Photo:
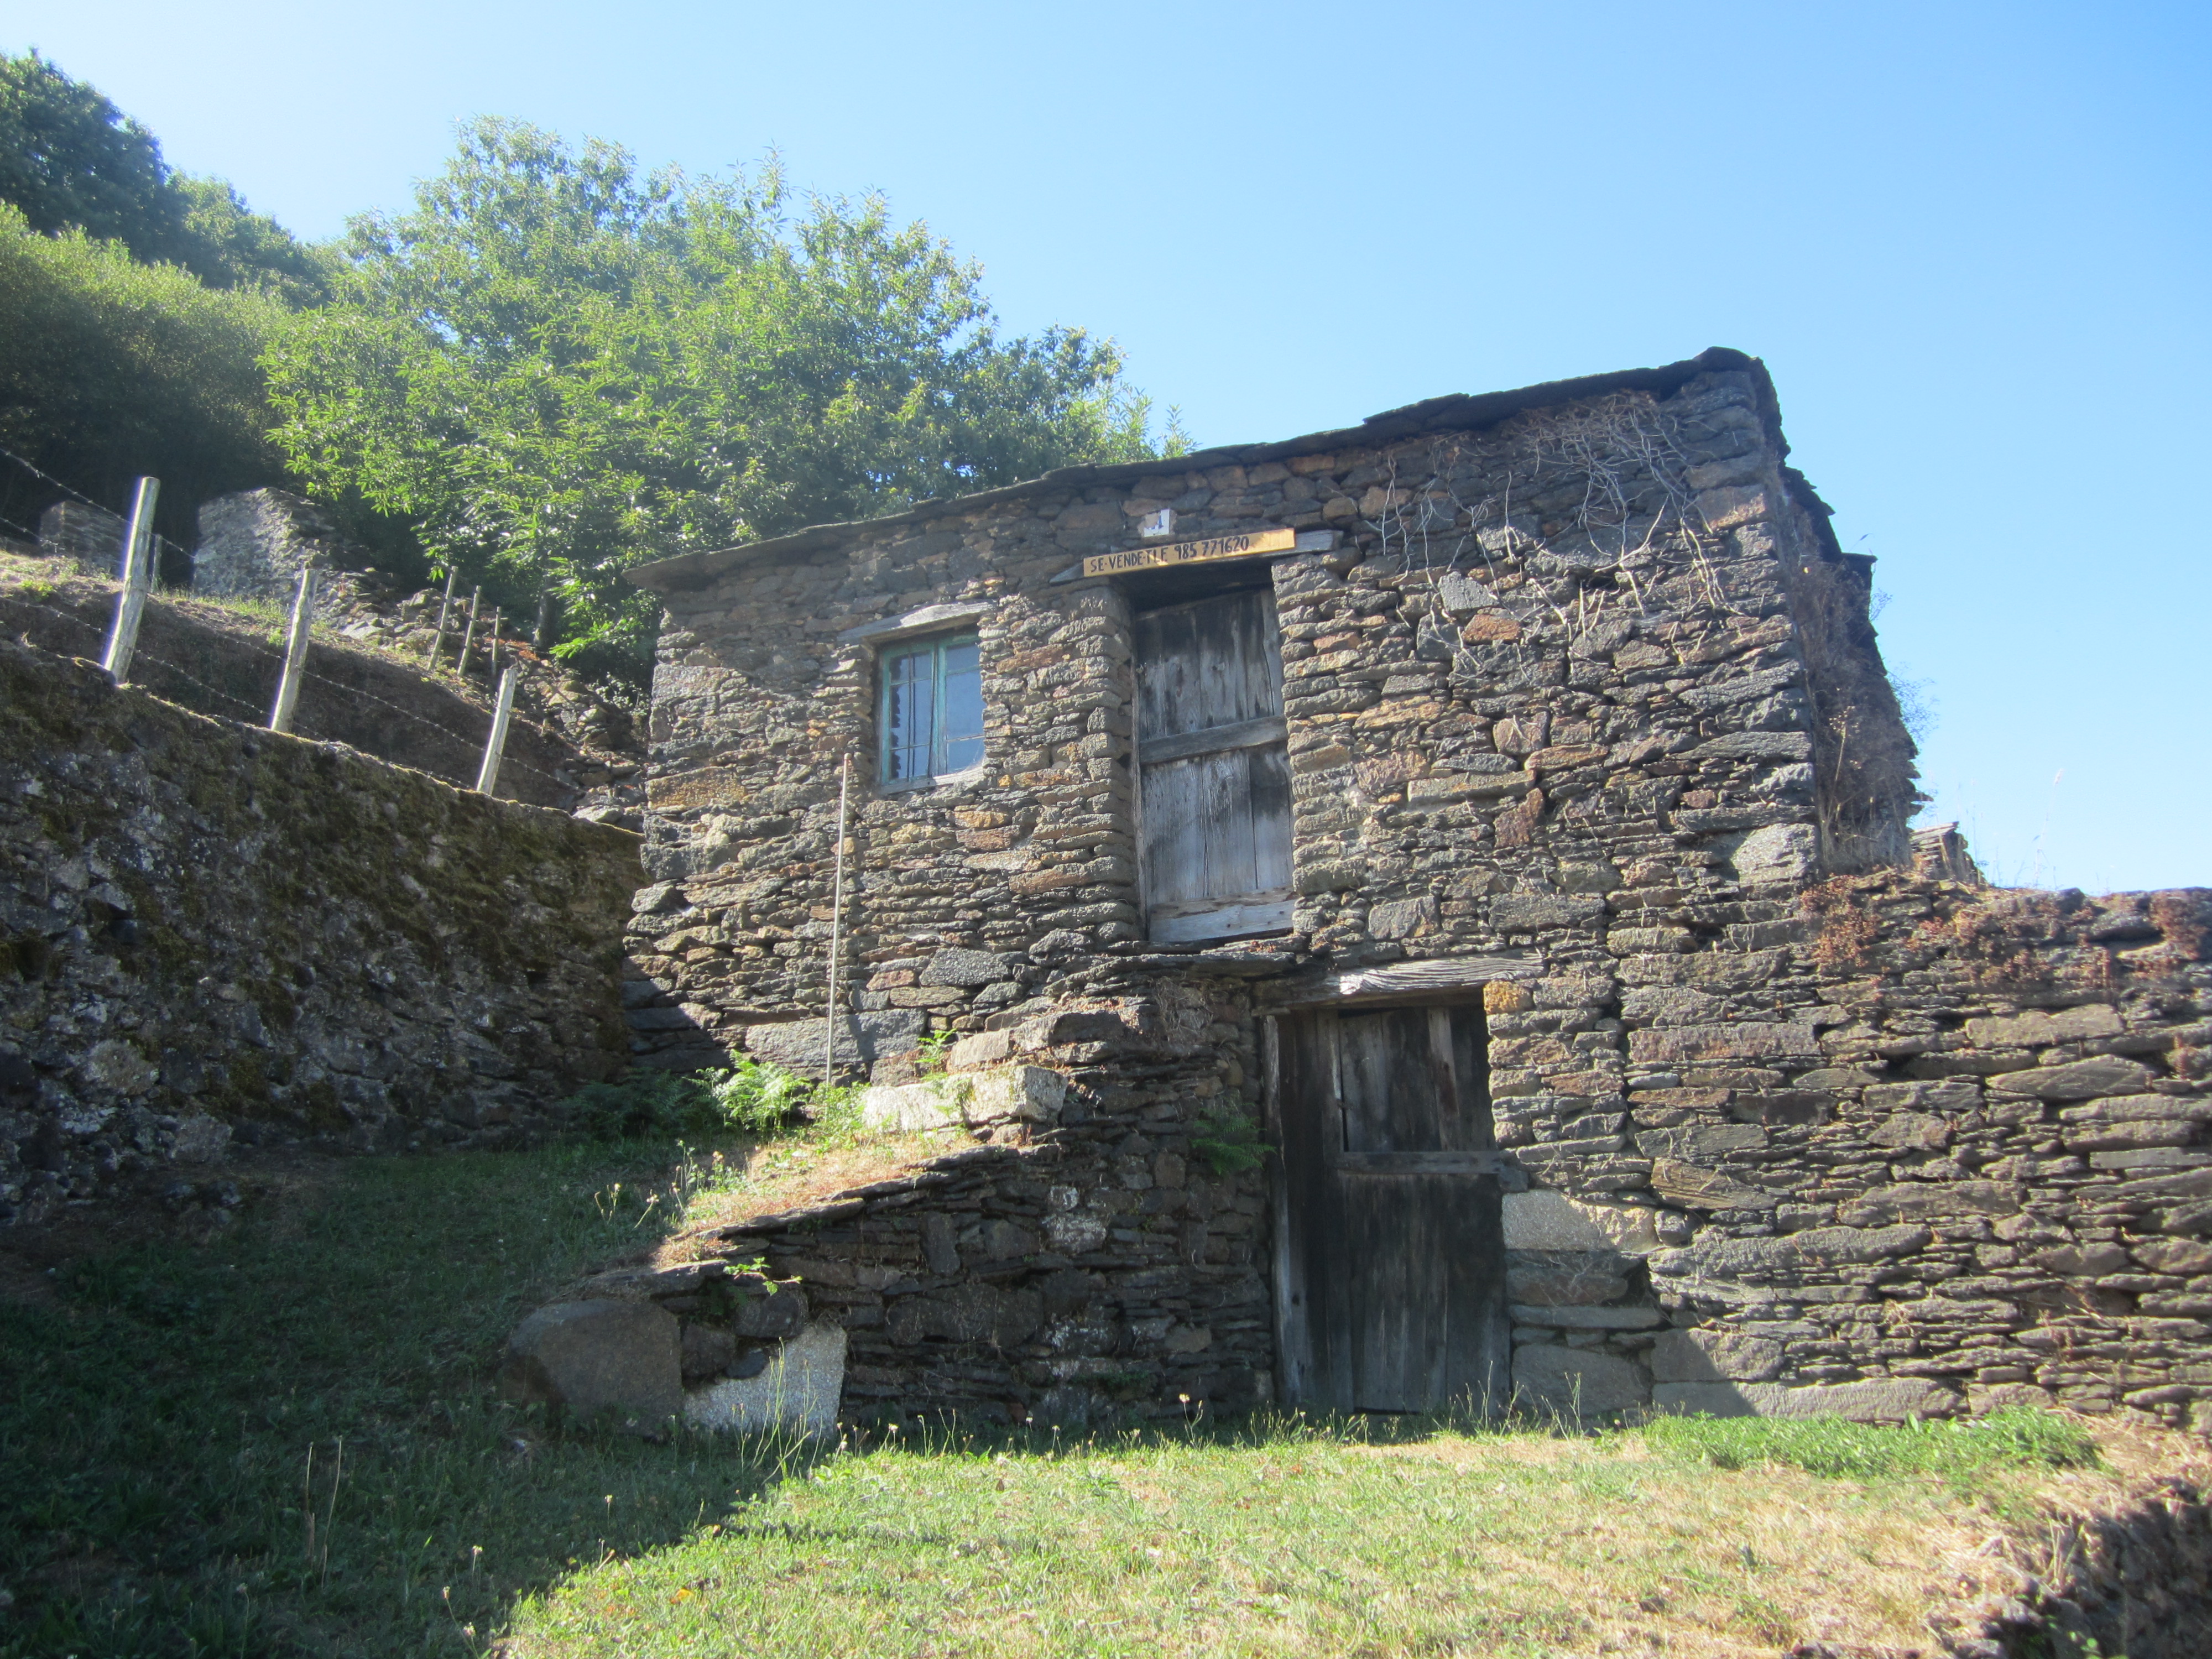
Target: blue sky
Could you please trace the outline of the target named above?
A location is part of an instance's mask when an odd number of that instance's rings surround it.
[[[360,209],[398,206],[450,149],[453,122],[482,112],[622,143],[647,161],[710,171],[779,149],[798,185],[836,192],[878,188],[987,267],[987,287],[1012,328],[1078,323],[1121,342],[1133,377],[1206,444],[1286,437],[1423,398],[1672,360],[1722,343],[1763,356],[1777,379],[1796,460],[1833,505],[1844,545],[1878,555],[1884,650],[1935,712],[1923,763],[1934,822],[1957,817],[1996,877],[2102,890],[2212,882],[2212,564],[2209,554],[2208,121],[2212,8],[2172,5],[1796,3],[1011,6],[386,3],[374,7],[42,0],[9,9],[0,46],[40,48],[153,127],[176,166],[222,175],[302,234],[327,235]]]

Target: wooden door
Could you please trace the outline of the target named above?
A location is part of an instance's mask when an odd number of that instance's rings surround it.
[[[1270,1097],[1283,1162],[1277,1210],[1278,1308],[1284,1395],[1325,1409],[1415,1412],[1494,1409],[1505,1401],[1510,1366],[1500,1179],[1487,1098],[1485,1025],[1480,1007],[1411,1007],[1285,1017],[1272,1022]]]
[[[1291,921],[1291,798],[1279,632],[1273,592],[1263,589],[1225,594],[1142,613],[1136,622],[1138,706],[1136,724],[1142,836],[1141,876],[1150,937],[1161,942],[1226,939],[1287,930]]]

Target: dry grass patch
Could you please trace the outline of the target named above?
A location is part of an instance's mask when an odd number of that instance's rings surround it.
[[[2126,1471],[2057,1470],[2046,1456],[2079,1437],[2071,1431],[1941,1451],[1944,1470],[1843,1478],[1768,1461],[1724,1468],[1679,1438],[1634,1431],[1585,1439],[1541,1431],[1394,1431],[1288,1419],[1228,1433],[1092,1437],[1056,1450],[1052,1439],[846,1448],[672,1547],[593,1566],[516,1609],[509,1652],[524,1655],[1080,1655],[1299,1656],[1635,1654],[1768,1656],[1806,1641],[1858,1653],[1932,1651],[1929,1614],[2013,1581],[2057,1505],[2118,1504],[2130,1488]],[[1910,1431],[1851,1430],[1905,1467],[1929,1460]]]
[[[725,1175],[702,1183],[688,1204],[682,1231],[661,1243],[654,1260],[668,1265],[696,1259],[708,1243],[706,1233],[763,1215],[828,1202],[854,1189],[914,1173],[958,1146],[952,1135],[942,1133],[891,1135],[838,1142],[774,1140],[735,1146],[723,1152]]]

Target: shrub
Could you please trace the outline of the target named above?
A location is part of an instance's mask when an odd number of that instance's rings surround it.
[[[565,1102],[574,1132],[600,1140],[742,1135],[757,1138],[772,1136],[793,1124],[817,1090],[806,1079],[778,1066],[740,1057],[731,1069],[686,1074],[635,1068],[617,1082],[590,1084]]]
[[[1266,1149],[1256,1118],[1241,1097],[1231,1097],[1224,1103],[1200,1113],[1194,1125],[1191,1142],[1194,1152],[1218,1178],[1261,1166]]]
[[[159,525],[173,540],[190,541],[196,503],[211,495],[281,481],[283,460],[265,438],[267,417],[259,355],[289,322],[283,306],[259,292],[210,289],[180,267],[138,264],[120,243],[96,241],[78,232],[41,236],[15,208],[0,204],[0,444],[115,507],[127,501],[132,477],[147,473],[162,479]],[[3,513],[22,520],[52,499],[52,491],[11,471]]]

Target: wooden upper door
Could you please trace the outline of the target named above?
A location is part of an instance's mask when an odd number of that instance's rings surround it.
[[[1291,799],[1279,640],[1273,592],[1261,589],[1224,594],[1142,613],[1136,618],[1137,720],[1142,882],[1150,937],[1163,941],[1224,939],[1287,930],[1291,921]]]
[[[1487,1097],[1485,1025],[1480,1007],[1402,1007],[1284,1017],[1273,1023],[1271,1097],[1283,1162],[1278,1206],[1278,1301],[1284,1392],[1289,1400],[1330,1409],[1421,1412],[1502,1407],[1510,1369],[1500,1180]]]

